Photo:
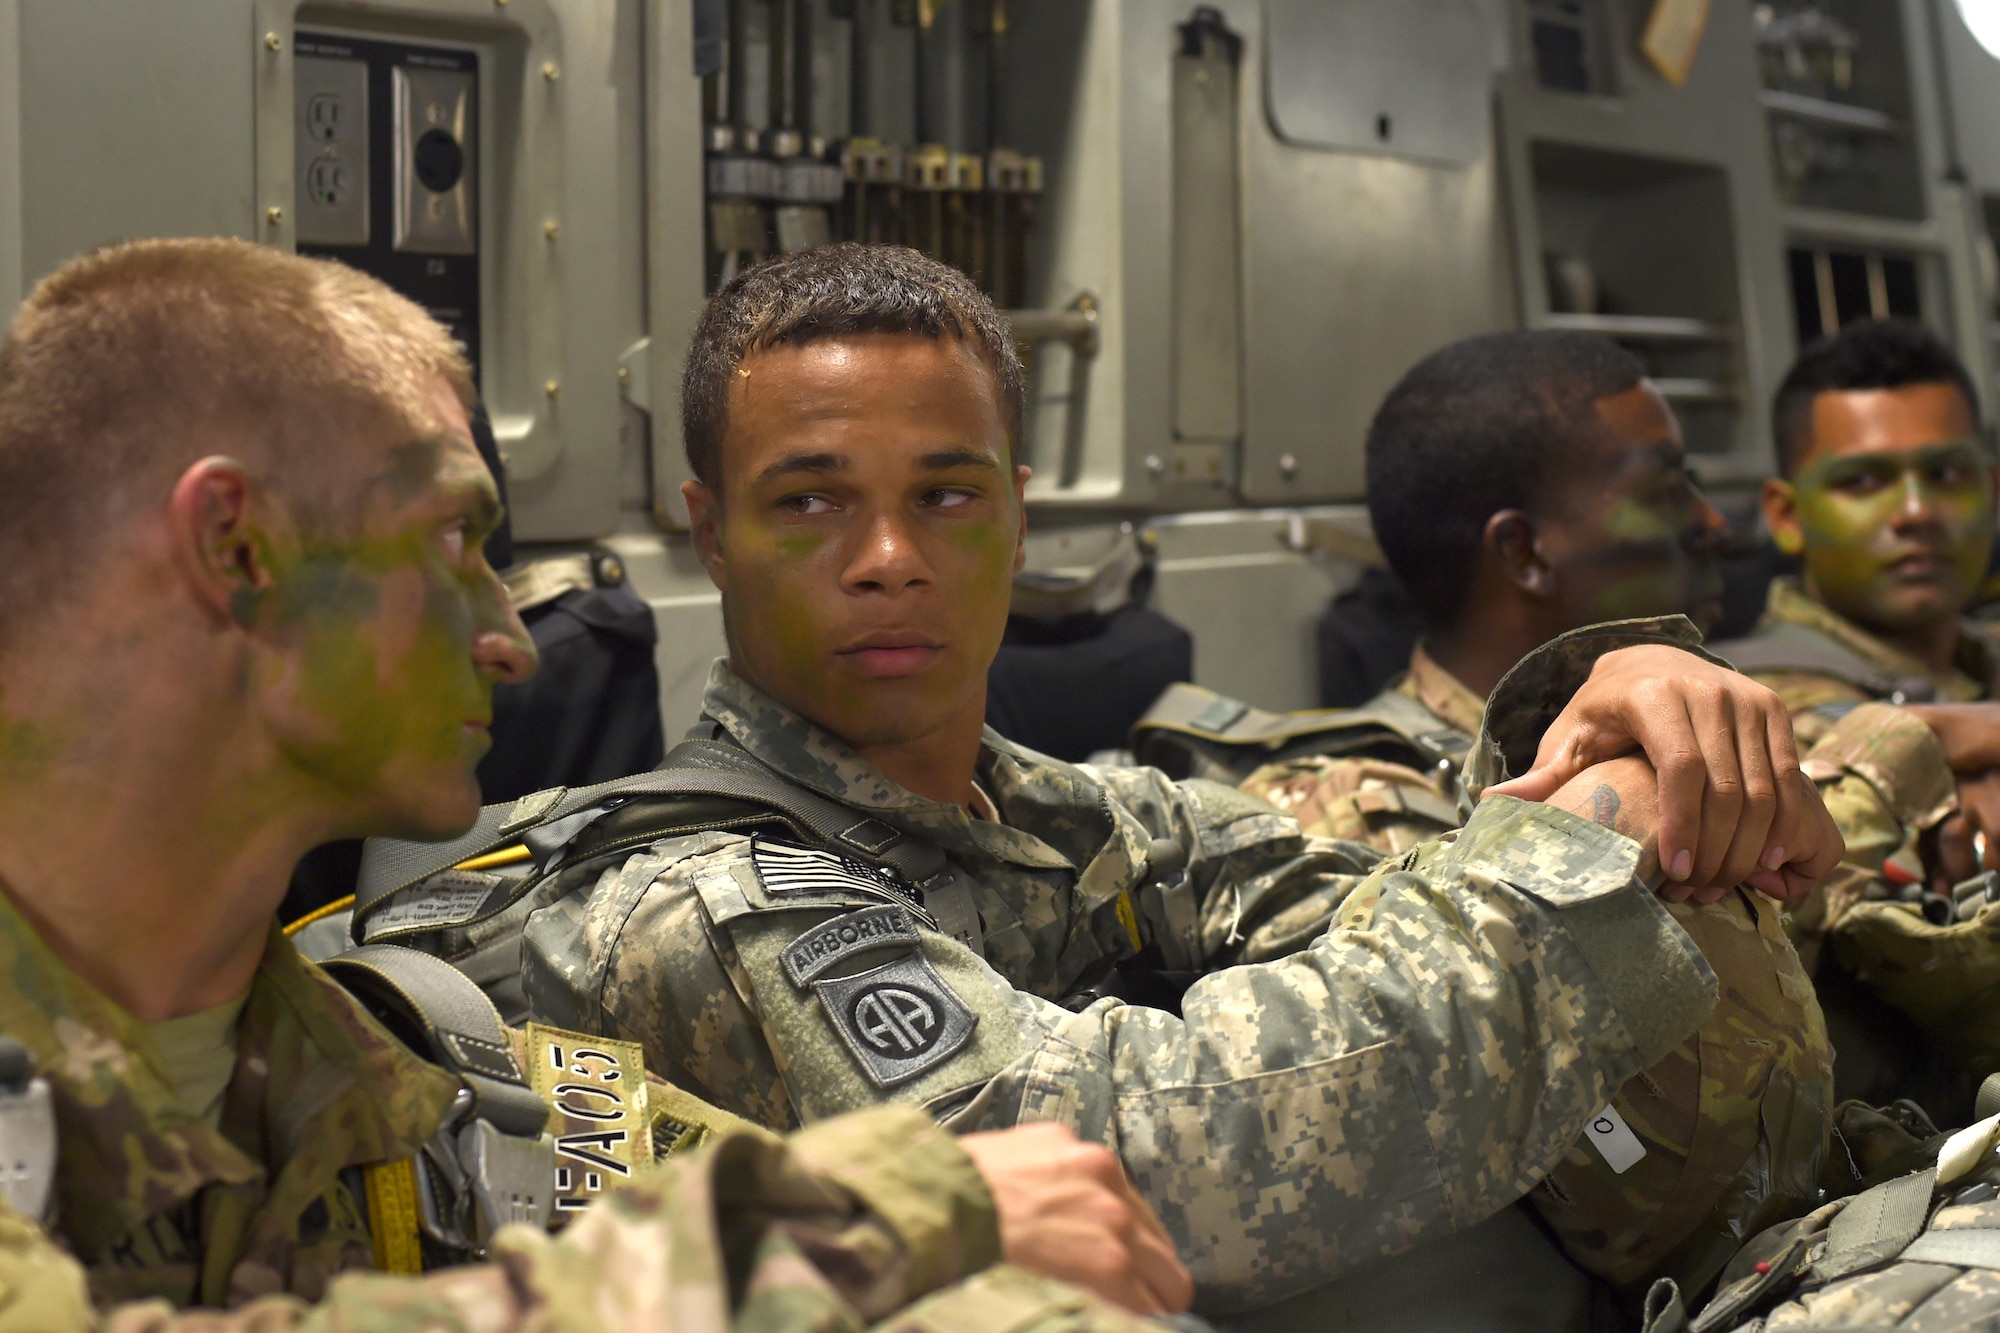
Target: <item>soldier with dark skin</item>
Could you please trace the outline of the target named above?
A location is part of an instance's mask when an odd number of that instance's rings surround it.
[[[1798,894],[1836,862],[1839,841],[1796,761],[1776,700],[1744,680],[1660,643],[1557,655],[1532,669],[1560,743],[1541,773],[1550,805],[1494,796],[1458,840],[1382,866],[1372,853],[1301,836],[1295,822],[1216,784],[1174,784],[1155,770],[1063,766],[982,729],[985,682],[1021,559],[1027,475],[1011,451],[1022,410],[1020,368],[997,314],[961,276],[904,250],[837,246],[777,261],[724,287],[698,329],[683,396],[695,547],[721,593],[731,656],[714,668],[704,707],[727,743],[775,776],[940,847],[971,894],[979,928],[960,938],[927,927],[889,964],[913,1021],[897,1032],[911,1052],[950,1017],[959,1045],[890,1066],[889,1025],[836,1003],[839,982],[803,979],[788,950],[831,929],[842,906],[880,912],[881,892],[810,849],[723,831],[668,835],[588,882],[548,885],[526,921],[524,988],[541,1018],[639,1042],[662,1072],[751,1118],[779,1126],[869,1101],[913,1101],[957,1128],[1051,1118],[1113,1144],[1195,1270],[1206,1309],[1246,1308],[1328,1280],[1355,1263],[1479,1220],[1515,1197],[1569,1145],[1612,1086],[1682,1038],[1710,1005],[1681,969],[1707,966],[1649,893],[1661,853],[1692,891],[1698,865]],[[1146,946],[1191,951],[1168,965],[1201,971],[1177,1015],[1089,992],[1091,980]],[[1706,808],[1707,769],[1661,799],[1645,753],[1669,760],[1722,751],[1768,803]],[[1620,964],[1572,968],[1597,942],[1571,939],[1562,901],[1619,903]],[[1194,915],[1184,936],[1153,927],[1162,843],[1177,845]],[[1360,915],[1329,932],[1344,903]]]
[[[720,1135],[713,1149],[644,1169],[556,1238],[517,1224],[493,1239],[491,1261],[415,1276],[381,1274],[384,1227],[359,1185],[371,1169],[411,1158],[451,1114],[460,1080],[412,1054],[275,930],[273,916],[299,854],[327,838],[384,832],[447,837],[473,820],[493,684],[532,672],[533,648],[480,547],[500,507],[467,429],[468,370],[449,336],[411,303],[354,271],[232,240],[142,241],[78,259],[38,285],[0,351],[0,1030],[28,1046],[53,1088],[58,1149],[49,1229],[0,1206],[0,1327],[32,1330],[345,1327],[398,1330],[862,1327],[920,1301],[944,1327],[979,1327],[992,1309],[1010,1310],[1004,1327],[1128,1327],[1134,1320],[1077,1289],[998,1262],[1004,1255],[1089,1280],[1109,1298],[1148,1312],[1184,1308],[1190,1281],[1109,1153],[1050,1126],[954,1141],[914,1112],[883,1109],[785,1141],[753,1130]]]
[[[1377,540],[1426,620],[1426,634],[1389,697],[1435,726],[1471,734],[1483,724],[1488,694],[1515,662],[1541,643],[1608,615],[1685,614],[1705,628],[1719,618],[1722,583],[1717,558],[1727,526],[1693,481],[1677,420],[1634,356],[1601,337],[1571,332],[1509,332],[1470,338],[1426,357],[1388,395],[1368,435],[1369,505]],[[1611,1166],[1602,1154],[1580,1145],[1531,1197],[1578,1262],[1638,1297],[1651,1279],[1669,1273],[1697,1292],[1718,1273],[1747,1227],[1813,1203],[1824,1118],[1832,1097],[1832,1050],[1805,969],[1784,934],[1781,912],[1768,898],[1727,889],[1691,895],[1675,912],[1723,977],[1726,998],[1699,1032],[1612,1100],[1648,1151],[1635,1165]],[[1247,778],[1244,788],[1298,814],[1309,829],[1398,851],[1458,822],[1447,804],[1395,795],[1455,798],[1456,777],[1414,760],[1313,755],[1269,765]],[[1844,828],[1915,823],[1948,781],[1936,741],[1917,719],[1877,705],[1834,727],[1806,762]],[[1728,876],[1741,861],[1696,866],[1698,880]],[[1885,767],[1903,782],[1876,781]]]

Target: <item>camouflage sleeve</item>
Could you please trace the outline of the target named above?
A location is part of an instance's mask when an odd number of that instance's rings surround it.
[[[1306,834],[1363,843],[1387,855],[1398,855],[1459,824],[1456,800],[1432,774],[1385,760],[1355,757],[1307,756],[1264,765],[1240,783],[1240,789],[1294,816]]]
[[[1803,766],[1816,783],[1847,844],[1846,864],[1874,873],[1911,835],[1940,821],[1956,807],[1956,785],[1941,745],[1927,725],[1906,711],[1886,704],[1866,703],[1854,708],[1807,751]]]
[[[1699,951],[1634,874],[1639,848],[1626,838],[1552,808],[1495,797],[1482,804],[1462,833],[1382,866],[1351,889],[1338,926],[1291,956],[1209,973],[1186,992],[1181,1017],[1106,1000],[1054,1023],[1030,1057],[998,1079],[1022,1120],[1053,1119],[1115,1146],[1136,1183],[1183,1245],[1209,1310],[1256,1306],[1438,1233],[1474,1224],[1520,1196],[1557,1162],[1615,1088],[1692,1033],[1715,1002],[1715,978]],[[1293,834],[1220,850],[1241,872],[1286,880],[1339,878],[1343,847]],[[1291,822],[1271,812],[1230,821],[1237,835],[1258,818],[1288,829]]]
[[[42,1232],[12,1215],[0,1216],[0,1329],[56,1333],[100,1327],[120,1333],[236,1333],[360,1329],[407,1333],[446,1328],[471,1333],[557,1326],[580,1333],[645,1328],[703,1331],[855,1328],[874,1323],[997,1262],[1001,1244],[990,1194],[969,1157],[920,1110],[880,1107],[827,1121],[786,1140],[753,1129],[734,1132],[689,1156],[673,1158],[605,1197],[558,1237],[520,1226],[501,1232],[491,1261],[415,1278],[359,1273],[336,1278],[318,1306],[275,1295],[230,1312],[175,1311],[158,1301],[91,1314],[78,1266]],[[981,1282],[1012,1297],[1005,1328],[1123,1328],[1126,1322],[1071,1289],[996,1269]]]

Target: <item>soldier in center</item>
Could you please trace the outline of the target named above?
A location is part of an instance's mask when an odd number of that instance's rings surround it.
[[[993,307],[961,276],[906,250],[839,246],[784,258],[725,285],[698,327],[682,391],[695,545],[721,595],[731,655],[713,669],[696,738],[663,771],[728,770],[739,794],[780,786],[818,838],[690,825],[646,828],[643,805],[533,797],[481,821],[490,834],[522,829],[539,878],[526,899],[521,981],[538,1016],[642,1043],[651,1069],[748,1118],[781,1127],[882,1100],[919,1104],[955,1131],[1050,1119],[1112,1146],[1181,1247],[1208,1311],[1249,1308],[1324,1282],[1354,1265],[1491,1216],[1557,1162],[1613,1089],[1686,1038],[1714,1005],[1714,973],[1652,892],[1663,858],[1684,887],[1693,861],[1792,895],[1832,868],[1841,848],[1769,694],[1636,628],[1574,640],[1519,671],[1517,767],[1567,699],[1566,735],[1590,725],[1616,742],[1540,804],[1490,795],[1459,835],[1387,862],[1365,847],[1302,837],[1296,821],[1226,786],[1060,764],[982,731],[983,689],[1021,557],[1025,469],[1012,465],[1024,396],[1013,343]],[[1753,820],[1705,819],[1698,840],[1662,846],[1656,781],[1639,749],[1728,753],[1778,797]],[[373,897],[365,876],[356,934],[381,939],[385,912],[458,926],[471,948],[481,928],[414,880]],[[1629,706],[1654,677],[1770,725],[1703,731]],[[1193,979],[1176,1012],[1121,1002],[1129,984],[1168,996]],[[890,874],[872,850],[913,852]]]

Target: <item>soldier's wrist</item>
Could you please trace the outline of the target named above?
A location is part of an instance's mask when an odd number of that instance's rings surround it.
[[[992,1193],[973,1160],[953,1137],[918,1109],[901,1106],[878,1106],[818,1123],[792,1136],[792,1149],[803,1163],[851,1192],[896,1233],[909,1252],[911,1295],[931,1290],[998,1262],[1002,1256],[999,1220]]]

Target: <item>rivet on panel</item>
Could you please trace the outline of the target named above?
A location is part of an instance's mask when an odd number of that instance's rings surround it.
[[[1288,453],[1281,455],[1278,461],[1278,468],[1282,476],[1287,479],[1295,478],[1299,470],[1299,462],[1295,455]]]
[[[618,382],[622,385],[629,385],[631,381],[631,372],[629,367],[623,366],[619,366],[617,373]]]
[[[546,396],[551,399],[555,399],[558,396],[560,387],[558,381],[552,378],[545,382],[544,388]]]
[[[282,207],[274,205],[267,208],[266,219],[269,225],[276,226],[282,223],[284,216]]]
[[[552,241],[557,238],[559,230],[558,223],[552,219],[544,222],[542,230],[545,238]]]
[[[541,68],[542,75],[548,82],[554,82],[560,78],[560,69],[554,61],[545,61]]]
[[[1156,479],[1164,475],[1166,468],[1165,462],[1158,454],[1148,454],[1144,460],[1144,465],[1148,474]]]
[[[282,36],[277,31],[270,31],[264,34],[264,44],[268,50],[275,52],[281,51],[283,46]]]

